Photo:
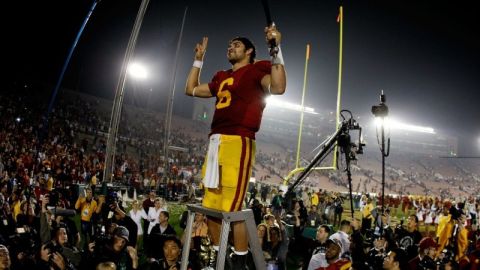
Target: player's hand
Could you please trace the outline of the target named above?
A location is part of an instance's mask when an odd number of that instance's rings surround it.
[[[271,44],[269,43],[273,40],[274,41],[276,46],[279,46],[281,41],[281,33],[277,30],[275,25],[271,25],[273,26],[265,27],[265,29],[264,30],[267,44]]]
[[[202,41],[201,43],[197,43],[195,49],[195,60],[202,61],[203,61],[204,55],[205,55],[208,43],[208,37],[203,37]]]

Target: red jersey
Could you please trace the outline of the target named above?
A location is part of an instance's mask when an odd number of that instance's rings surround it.
[[[261,83],[263,77],[271,73],[271,63],[268,61],[259,61],[253,64],[249,64],[235,71],[230,70],[217,72],[210,83],[208,84],[212,95],[216,97],[216,105],[211,128],[211,134],[238,135],[255,139],[255,134],[259,129],[264,108],[266,104],[265,98],[268,94],[264,92]]]

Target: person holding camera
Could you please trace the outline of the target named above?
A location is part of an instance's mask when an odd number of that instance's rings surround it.
[[[99,264],[103,262],[112,262],[116,265],[118,269],[124,269],[133,270],[138,268],[139,260],[136,249],[128,244],[130,233],[126,227],[122,226],[117,226],[110,235],[107,231],[103,237],[99,238],[88,245],[88,251],[87,258],[84,260],[86,264],[81,269],[94,269]]]
[[[74,268],[79,267],[81,259],[81,254],[75,247],[71,247],[68,242],[68,230],[67,226],[63,223],[54,224],[57,222],[51,221],[52,218],[46,207],[49,202],[49,197],[45,196],[42,201],[42,207],[40,219],[40,238],[43,243],[47,243],[47,248],[53,253],[57,252],[63,256],[64,260],[67,265],[72,264]]]
[[[137,243],[137,236],[136,232],[138,231],[138,227],[134,220],[129,216],[125,213],[124,209],[120,206],[118,202],[115,201],[115,202],[109,205],[110,209],[113,213],[113,216],[111,222],[115,223],[119,226],[123,226],[127,228],[129,232],[133,232],[129,234],[128,244],[131,246],[136,247]]]
[[[42,245],[39,251],[35,265],[35,269],[42,270],[74,270],[76,269],[71,263],[67,262],[63,255],[54,247],[49,243]]]

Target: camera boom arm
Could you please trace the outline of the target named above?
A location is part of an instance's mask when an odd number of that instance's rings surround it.
[[[295,194],[294,192],[297,186],[299,186],[306,178],[314,167],[321,161],[322,161],[335,145],[336,141],[338,144],[343,150],[346,156],[347,166],[346,171],[349,179],[350,201],[351,199],[352,214],[353,216],[353,206],[351,181],[350,164],[351,159],[352,161],[351,153],[352,155],[351,148],[352,144],[350,140],[349,130],[359,130],[359,143],[357,153],[362,154],[364,145],[361,141],[361,128],[358,124],[353,118],[351,112],[346,110],[342,110],[342,112],[349,112],[351,117],[349,119],[345,119],[342,114],[342,116],[344,119],[341,123],[340,127],[334,132],[324,144],[321,150],[312,160],[304,170],[300,174],[292,185],[290,185],[285,195],[286,199],[290,203],[292,198],[295,198]]]

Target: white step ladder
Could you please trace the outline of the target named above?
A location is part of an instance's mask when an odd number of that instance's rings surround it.
[[[223,212],[216,210],[205,208],[200,205],[190,204],[187,205],[188,213],[187,225],[184,233],[185,235],[185,241],[182,253],[181,270],[187,270],[193,222],[194,218],[196,212],[201,213],[208,217],[214,217],[222,220],[219,251],[217,255],[216,270],[223,270],[224,268],[229,231],[231,222],[245,221],[249,241],[250,251],[253,257],[256,269],[259,270],[266,270],[266,262],[258,239],[256,227],[252,210],[250,209],[234,212]]]

